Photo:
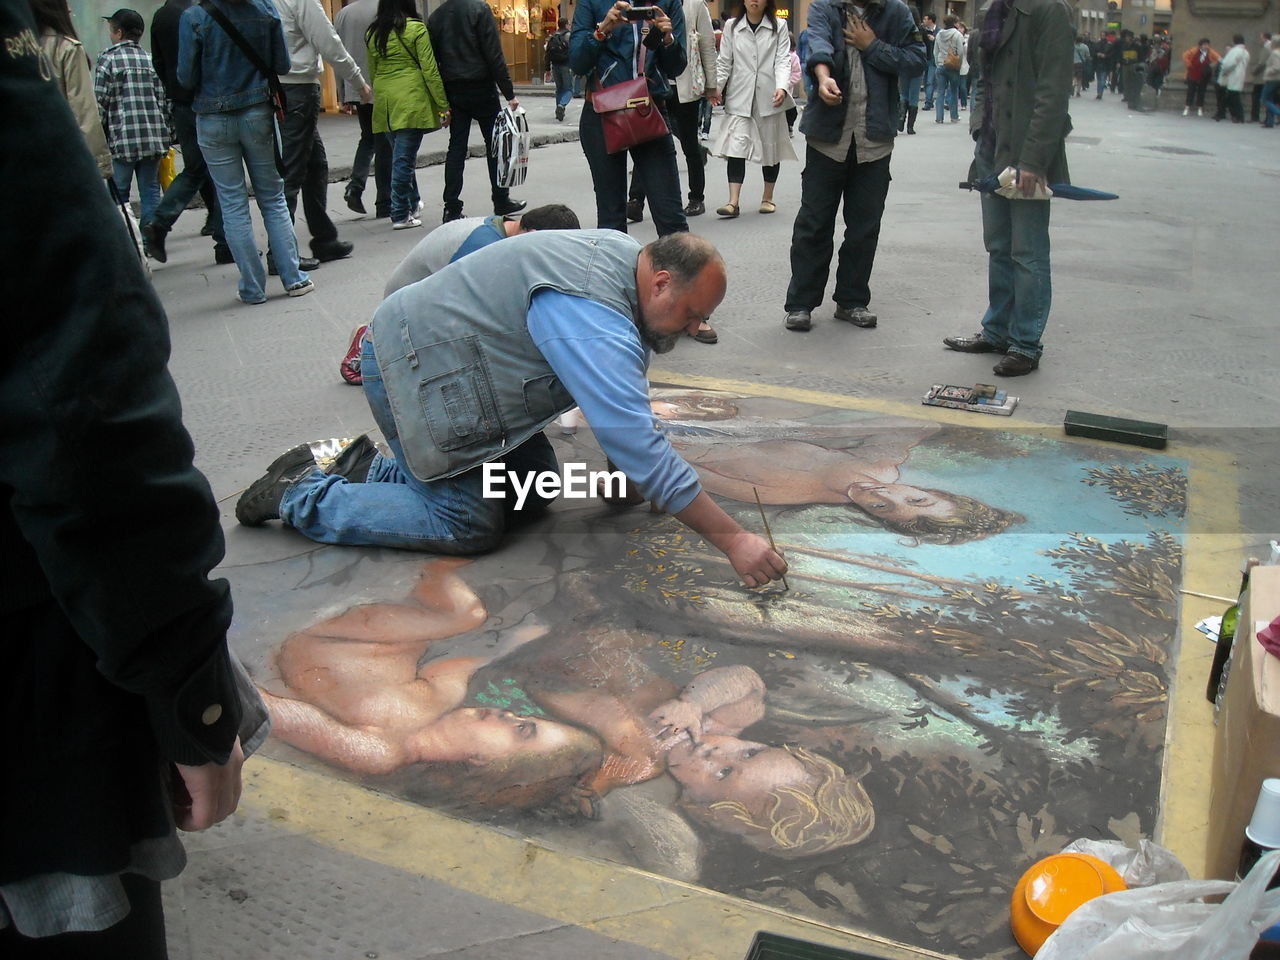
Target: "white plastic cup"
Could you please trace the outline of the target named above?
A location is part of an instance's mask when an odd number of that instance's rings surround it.
[[[1249,824],[1245,831],[1248,838],[1263,848],[1280,849],[1280,778],[1269,778],[1262,782],[1258,798]]]

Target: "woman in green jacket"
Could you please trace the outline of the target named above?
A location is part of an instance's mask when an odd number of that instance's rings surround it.
[[[370,72],[374,93],[373,132],[387,134],[392,140],[391,214],[393,230],[420,227],[422,222],[417,217],[422,205],[416,181],[416,157],[423,135],[449,123],[449,107],[426,26],[418,16],[413,0],[379,0],[377,15],[366,34]]]

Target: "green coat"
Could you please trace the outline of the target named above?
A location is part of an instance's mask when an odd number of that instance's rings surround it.
[[[386,57],[377,50],[372,38],[368,42],[369,67],[374,94],[373,107],[373,132],[380,133],[410,129],[436,130],[441,126],[441,116],[449,107],[426,26],[422,21],[410,18],[401,34],[388,36]]]
[[[1064,0],[1013,0],[998,45],[990,61],[979,55],[980,74],[972,105],[970,122],[973,135],[977,140],[986,108],[994,90],[996,144],[993,167],[997,173],[1010,165],[1045,177],[1049,183],[1069,183],[1064,141],[1072,128],[1068,110],[1071,89],[1075,38],[1069,9]],[[972,33],[979,34],[990,4],[984,3]]]

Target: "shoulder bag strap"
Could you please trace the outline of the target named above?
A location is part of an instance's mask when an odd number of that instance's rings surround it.
[[[229,37],[241,50],[254,68],[263,75],[276,102],[277,119],[283,119],[283,113],[286,106],[286,97],[283,85],[275,72],[271,70],[256,50],[252,47],[244,36],[215,4],[209,0],[201,0],[200,6],[219,24]]]

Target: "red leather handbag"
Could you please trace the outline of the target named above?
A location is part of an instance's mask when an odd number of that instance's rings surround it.
[[[635,79],[623,82],[593,93],[592,106],[601,119],[607,152],[612,154],[624,151],[634,146],[660,138],[669,132],[665,119],[653,99],[646,79],[643,75]]]
[[[665,118],[652,97],[643,68],[644,48],[637,37],[636,49],[635,78],[592,92],[592,107],[601,119],[607,153],[614,154],[667,135],[669,131]]]

